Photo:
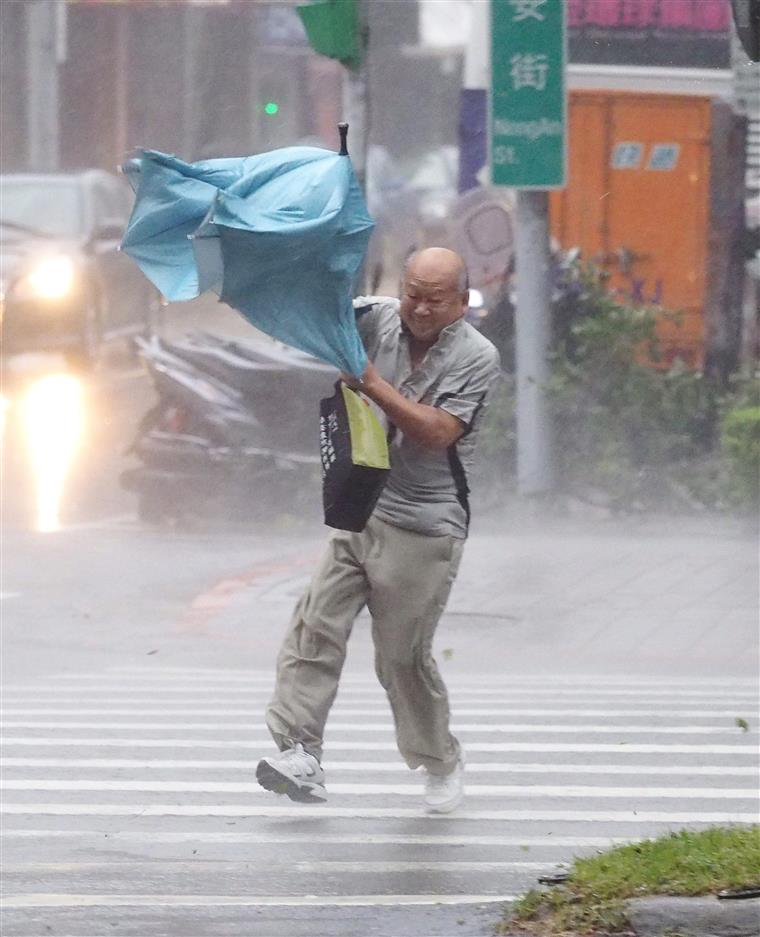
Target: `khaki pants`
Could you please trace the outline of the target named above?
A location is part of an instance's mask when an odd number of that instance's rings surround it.
[[[449,707],[446,689],[432,656],[432,641],[460,562],[464,541],[450,536],[429,536],[403,530],[372,517],[362,533],[335,531],[311,583],[296,609],[278,659],[275,694],[267,712],[267,725],[281,750],[298,742],[321,759],[324,726],[336,694],[353,621],[366,604],[371,615],[377,676],[387,693],[393,713],[399,750],[411,769],[422,765],[434,774],[444,775],[454,769],[460,753],[459,744],[449,731]]]

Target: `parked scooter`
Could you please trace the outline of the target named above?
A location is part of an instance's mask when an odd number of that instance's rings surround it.
[[[159,400],[141,421],[136,439],[129,449],[142,463],[121,473],[122,486],[138,494],[138,516],[151,523],[183,521],[192,517],[247,520],[267,515],[266,507],[282,502],[291,511],[309,503],[319,504],[319,398],[329,395],[337,374],[334,368],[278,343],[232,341],[201,333],[171,343],[157,337],[138,340],[138,351],[147,364]]]

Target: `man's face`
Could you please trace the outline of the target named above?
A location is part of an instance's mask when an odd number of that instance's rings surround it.
[[[411,270],[406,275],[403,283],[400,310],[401,318],[415,339],[424,343],[434,343],[442,329],[464,316],[467,304],[467,291],[462,292],[456,282],[452,283],[449,279],[441,280],[427,279]]]

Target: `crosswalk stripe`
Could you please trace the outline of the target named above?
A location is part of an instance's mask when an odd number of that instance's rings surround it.
[[[668,675],[661,678],[590,674],[545,676],[541,675],[499,673],[494,675],[485,673],[475,679],[454,675],[450,678],[452,683],[464,685],[479,685],[493,683],[545,684],[550,681],[553,685],[572,686],[586,686],[590,681],[599,686],[666,686],[670,687],[693,686],[700,688],[707,686],[717,686],[756,685],[757,681],[755,677],[677,677]],[[100,673],[58,674],[54,679],[61,682],[96,681],[104,679],[104,674],[117,675],[122,678],[160,677],[164,679],[191,677],[211,681],[228,681],[232,680],[274,682],[273,670],[248,670],[212,668],[125,667],[108,668]],[[344,673],[341,677],[341,684],[374,684],[374,677],[361,674]]]
[[[688,799],[758,799],[758,793],[748,788],[699,788],[613,787],[578,785],[496,785],[467,783],[466,790],[471,797],[541,798],[545,797],[582,798],[586,797],[617,798],[621,797],[658,799],[672,797]],[[116,781],[88,779],[47,779],[34,778],[19,780],[3,780],[0,784],[0,791],[66,791],[113,792],[241,793],[259,796],[269,796],[257,783],[240,782],[120,780]],[[332,783],[328,787],[332,793],[351,795],[417,795],[422,789],[422,778],[418,784]]]
[[[474,708],[456,705],[457,716],[526,716],[535,717],[556,716],[575,717],[579,716],[641,718],[661,717],[691,719],[697,718],[716,719],[732,719],[737,715],[735,706],[708,710],[692,709],[667,710],[663,713],[647,709],[571,708],[522,708],[502,705],[497,708]],[[174,714],[166,708],[172,703],[156,708],[142,706],[73,708],[69,707],[31,708],[8,706],[0,710],[0,716],[53,715],[57,716],[118,715],[144,716]],[[185,716],[202,715],[211,715],[219,717],[242,716],[260,718],[264,708],[227,708],[217,704],[209,704],[203,707],[178,706],[176,714]],[[367,708],[355,708],[336,705],[332,711],[332,717],[373,716],[390,711],[388,702],[383,698],[375,706]]]
[[[235,896],[217,895],[154,895],[58,894],[34,893],[26,895],[8,895],[3,900],[3,907],[7,910],[26,908],[80,907],[223,907],[227,906],[250,907],[330,907],[444,905],[510,903],[516,900],[516,896],[508,894],[448,895],[441,894],[419,895],[400,894],[362,895]]]
[[[565,763],[554,761],[550,763],[467,762],[468,773],[586,774],[661,775],[692,775],[730,777],[758,777],[760,766],[690,765],[634,764],[630,765],[593,763],[589,764]],[[71,768],[82,767],[112,769],[119,768],[152,769],[189,769],[226,770],[234,769],[253,771],[257,760],[169,759],[148,759],[118,758],[110,759],[88,758],[1,758],[2,766],[6,768],[36,767]],[[403,763],[376,761],[340,761],[324,761],[325,771],[403,772],[407,774],[409,770]]]
[[[593,700],[622,698],[647,699],[690,699],[700,702],[707,700],[758,700],[757,690],[749,689],[697,691],[673,689],[595,689],[591,687],[582,688],[486,687],[480,686],[462,687],[449,683],[448,690],[453,698],[468,697],[537,698],[572,698]],[[141,684],[131,684],[115,687],[113,683],[76,687],[68,686],[58,687],[49,683],[36,685],[8,686],[4,691],[4,697],[38,695],[73,696],[77,698],[130,692],[143,699],[150,693],[160,696],[179,694],[196,701],[205,694],[220,697],[259,694],[264,696],[271,695],[273,684],[265,689],[242,685],[237,687],[227,682],[221,686],[197,684],[172,685],[156,682]],[[362,696],[383,697],[377,688],[341,688],[341,697]]]
[[[368,860],[350,861],[321,858],[317,861],[306,859],[288,859],[279,863],[268,858],[258,863],[248,858],[244,860],[247,870],[253,873],[256,867],[265,863],[270,871],[283,871],[287,869],[297,873],[314,875],[355,873],[364,874],[395,873],[408,873],[429,871],[442,872],[455,872],[523,870],[546,870],[558,867],[557,861],[489,860],[480,861],[423,859],[413,860]],[[155,869],[155,860],[140,861],[30,862],[4,863],[3,869],[4,875],[31,873],[38,876],[58,872],[95,872],[115,868],[124,875],[129,870]],[[186,872],[192,874],[213,867],[219,867],[217,862],[169,860],[161,860],[162,871],[169,873]]]
[[[423,777],[410,772],[399,757],[387,698],[372,675],[345,675],[328,727],[326,767],[331,805],[301,805],[263,791],[253,777],[258,755],[274,751],[262,717],[274,684],[273,671],[127,666],[99,673],[65,674],[36,685],[5,688],[1,713],[4,754],[35,757],[3,757],[2,801],[5,875],[17,883],[3,907],[26,922],[45,908],[338,907],[505,903],[513,895],[455,894],[456,890],[513,889],[579,852],[602,849],[670,829],[758,822],[757,686],[753,679],[515,676],[497,674],[448,678],[454,716],[468,755],[465,806],[451,815],[426,815],[422,799]],[[192,889],[207,890],[205,869],[219,869],[220,856],[237,868],[279,871],[274,888],[288,895],[181,894]],[[389,876],[426,875],[418,895],[381,894]],[[147,869],[172,882],[161,894],[139,894]],[[69,894],[53,893],[57,874],[64,874]],[[324,881],[349,894],[324,895]],[[207,847],[191,859],[189,845]],[[47,879],[50,892],[34,892]],[[751,724],[742,732],[739,717]]]
[[[455,732],[483,732],[505,734],[596,734],[699,735],[729,734],[739,736],[748,734],[729,721],[725,726],[697,726],[637,725],[623,724],[619,725],[547,723],[495,723],[454,723],[451,730]],[[1,720],[0,726],[6,729],[78,729],[125,730],[182,730],[224,732],[237,732],[246,727],[248,722],[184,722],[72,721],[54,720],[34,721]],[[392,733],[395,729],[390,721],[380,723],[335,721],[330,723],[330,730],[358,733]]]
[[[711,704],[709,700],[680,701],[676,704],[642,700],[594,700],[584,701],[552,699],[464,699],[454,696],[450,698],[454,716],[477,715],[510,718],[534,716],[538,718],[583,716],[605,719],[609,717],[678,721],[682,719],[731,720],[741,715],[751,722],[760,720],[760,707],[758,700],[740,699]],[[168,717],[199,715],[262,718],[272,695],[224,698],[218,693],[207,699],[198,693],[186,698],[174,695],[162,698],[140,695],[96,698],[73,693],[69,698],[12,697],[7,691],[2,693],[2,714],[9,717],[17,715],[49,715],[63,718],[72,715],[129,715],[135,717],[156,714]],[[384,716],[390,714],[389,702],[385,696],[373,699],[349,700],[339,697],[332,711],[332,718],[347,718],[351,716]]]
[[[4,839],[102,839],[107,835],[108,841],[141,842],[227,844],[277,844],[372,845],[467,846],[512,846],[529,848],[534,847],[605,847],[636,841],[626,837],[578,836],[574,837],[548,835],[541,837],[532,836],[518,837],[486,835],[456,835],[444,833],[439,835],[362,833],[354,834],[337,834],[319,829],[312,833],[284,828],[269,834],[238,832],[213,832],[194,830],[171,832],[165,830],[137,831],[109,831],[106,835],[103,830],[61,829],[13,829],[6,826],[1,833]]]
[[[490,821],[521,821],[694,824],[757,823],[757,812],[684,812],[592,810],[465,810],[449,815],[424,815],[422,808],[334,807],[325,806],[311,807],[305,805],[279,806],[244,804],[239,805],[151,804],[144,805],[59,803],[2,803],[0,813],[11,815],[102,816],[135,816],[146,817],[169,816],[193,816],[333,818],[373,818],[400,819],[426,817],[431,820],[444,819],[449,823],[469,820]]]
[[[663,753],[732,754],[756,756],[756,749],[749,745],[703,744],[646,744],[621,742],[617,743],[590,743],[471,742],[466,745],[469,752],[576,752],[580,753],[599,752]],[[171,738],[149,739],[138,738],[20,737],[7,736],[1,740],[5,747],[22,746],[58,747],[181,748],[240,749],[254,749],[271,748],[271,738],[236,740]],[[397,744],[390,742],[371,742],[363,741],[360,746],[362,751],[387,751],[397,752]],[[358,746],[356,741],[341,741],[329,739],[328,743],[330,750],[356,752]]]

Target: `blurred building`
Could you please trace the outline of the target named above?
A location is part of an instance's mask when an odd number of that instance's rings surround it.
[[[343,116],[345,69],[311,51],[295,7],[300,0],[56,0],[2,0],[0,7],[1,126],[0,161],[6,172],[30,167],[30,113],[41,89],[35,69],[33,8],[44,5],[55,9],[52,39],[56,64],[59,167],[65,169],[93,166],[113,169],[133,147],[144,146],[169,151],[188,159],[257,152],[306,140],[336,145],[336,124]],[[373,0],[365,6],[370,38],[367,72],[370,137],[403,159],[445,143],[456,144],[457,112],[463,50],[443,57],[418,56],[418,0]],[[51,107],[50,98],[43,93],[42,106]]]
[[[336,144],[335,126],[341,117],[342,69],[338,64],[314,55],[310,49],[291,3],[242,0],[109,0],[68,0],[54,4],[58,90],[59,167],[65,169],[93,166],[114,169],[129,150],[139,145],[169,151],[188,159],[257,152],[308,138]],[[3,0],[0,57],[2,64],[2,167],[6,171],[29,167],[29,115],[35,79],[30,44],[33,40],[30,13],[39,0]]]

